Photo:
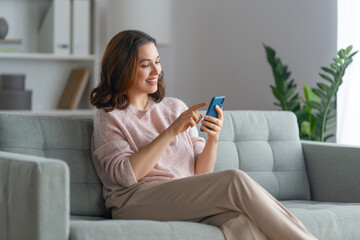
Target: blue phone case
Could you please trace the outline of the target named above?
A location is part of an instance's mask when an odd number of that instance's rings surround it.
[[[216,104],[217,105],[221,108],[222,107],[225,100],[225,96],[216,96],[214,97],[213,97],[207,110],[206,115],[212,116],[213,117],[218,118],[218,114],[215,108]],[[203,132],[203,130],[201,129],[199,130]],[[207,121],[206,119],[205,121]]]

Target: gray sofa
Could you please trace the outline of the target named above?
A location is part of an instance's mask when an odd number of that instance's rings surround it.
[[[55,240],[111,240],[115,239],[138,240],[174,240],[178,239],[185,240],[216,240],[224,239],[222,232],[217,227],[191,222],[164,222],[140,220],[111,220],[111,214],[104,207],[102,196],[102,187],[92,163],[90,148],[90,143],[93,127],[91,118],[82,118],[39,116],[29,116],[0,113],[0,239]],[[360,240],[360,148],[326,143],[299,141],[296,117],[291,112],[271,111],[224,111],[225,122],[220,138],[216,170],[239,168],[245,171],[295,214],[314,235],[323,240]]]

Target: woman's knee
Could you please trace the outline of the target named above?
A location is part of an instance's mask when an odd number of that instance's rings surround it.
[[[232,181],[236,181],[240,180],[241,181],[248,178],[247,174],[243,171],[238,169],[231,169],[227,170],[224,170],[224,172],[223,174]]]

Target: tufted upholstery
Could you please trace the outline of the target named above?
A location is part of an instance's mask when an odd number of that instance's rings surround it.
[[[233,169],[238,168],[246,172],[275,197],[280,200],[287,200],[291,199],[306,200],[310,199],[310,193],[309,186],[301,144],[299,139],[296,116],[292,112],[256,111],[224,111],[224,125],[220,137],[217,162],[214,170]],[[201,133],[204,138],[207,134]]]
[[[43,116],[25,116],[9,114],[2,114],[0,120],[0,151],[19,153],[46,157],[64,160],[68,165],[70,169],[70,192],[71,200],[70,204],[71,214],[78,215],[109,216],[109,212],[105,209],[102,197],[102,185],[98,177],[92,162],[90,147],[93,125],[91,119],[63,118]]]

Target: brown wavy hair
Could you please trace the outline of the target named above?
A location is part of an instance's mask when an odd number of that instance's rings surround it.
[[[137,75],[138,63],[138,50],[141,46],[150,42],[154,43],[156,47],[156,40],[149,35],[143,32],[134,30],[127,30],[118,33],[110,40],[106,48],[101,62],[100,77],[100,81],[97,87],[92,90],[90,96],[90,102],[99,109],[103,108],[108,112],[112,111],[115,109],[126,109],[129,105],[129,101],[127,93],[133,84]],[[158,87],[157,92],[148,95],[153,98],[155,102],[159,102],[164,98],[165,94],[164,74],[162,70],[158,78]]]

